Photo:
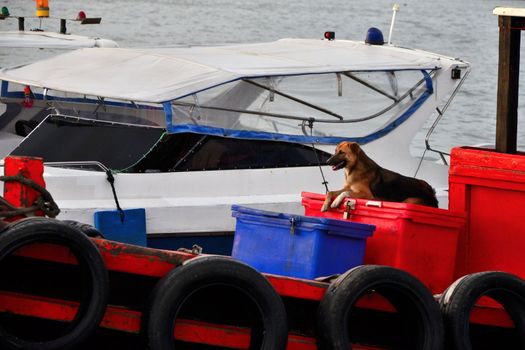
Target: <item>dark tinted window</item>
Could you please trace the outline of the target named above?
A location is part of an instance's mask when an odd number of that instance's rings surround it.
[[[133,173],[144,172],[194,171],[211,170],[244,169],[308,166],[318,166],[318,161],[313,148],[299,144],[276,141],[247,140],[188,133],[182,134],[165,134],[164,129],[151,127],[128,125],[62,116],[50,116],[29,135],[11,154],[42,157],[46,162],[68,162],[97,161],[109,168]],[[317,150],[320,163],[324,164],[331,154]]]
[[[299,144],[275,141],[247,140],[195,134],[175,134],[173,135],[165,135],[162,139],[149,154],[129,171],[135,172],[152,171],[187,171],[264,168],[310,166],[319,165],[313,148]],[[319,160],[323,165],[331,154],[317,150]]]
[[[162,136],[164,129],[160,128],[142,127],[61,116],[50,116],[25,139],[11,154],[18,155],[42,157],[47,162],[84,161],[97,161],[112,169],[124,169],[134,164],[148,152]]]

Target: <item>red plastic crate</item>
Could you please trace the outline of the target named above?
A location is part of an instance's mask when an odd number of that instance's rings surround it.
[[[359,199],[346,199],[339,208],[330,210],[324,213],[320,211],[325,196],[321,194],[302,192],[302,201],[306,215],[343,219],[345,211],[349,212],[348,220],[376,225],[376,230],[373,236],[368,238],[365,251],[365,264],[375,264],[391,266],[404,270],[412,274],[422,281],[433,293],[441,293],[452,283],[454,275],[456,248],[459,232],[463,229],[466,215],[441,209],[412,204],[374,201]],[[355,202],[354,209],[349,209],[348,203]]]
[[[452,149],[449,179],[450,190],[449,197],[449,206],[451,210],[467,212],[467,224],[459,239],[457,257],[456,277],[470,273],[491,270],[507,271],[525,278],[525,261],[522,256],[525,248],[525,226],[523,226],[523,216],[525,212],[525,153],[520,153],[512,155],[499,153],[490,149],[462,147]]]

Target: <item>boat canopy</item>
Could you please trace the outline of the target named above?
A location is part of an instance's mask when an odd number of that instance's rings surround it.
[[[131,48],[111,48],[81,49],[30,64],[0,70],[3,97],[23,97],[20,88],[29,84],[34,98],[47,100],[55,109],[56,113],[100,120],[164,127],[169,133],[195,133],[225,137],[310,143],[336,144],[343,140],[352,140],[364,144],[385,136],[412,116],[434,92],[433,76],[441,69],[449,69],[451,65],[467,68],[468,64],[446,57],[422,51],[385,45],[375,46],[360,42],[340,40],[284,39],[275,42],[208,47],[186,47],[145,49]],[[10,90],[8,83],[19,87],[18,93]]]
[[[358,71],[432,70],[440,68],[440,56],[420,51],[389,46],[375,46],[353,41],[339,40],[284,39],[268,43],[205,47],[184,47],[153,49],[113,48],[81,49],[31,64],[0,70],[0,80],[14,82],[48,89],[129,101],[161,103],[175,100],[213,87],[240,79],[271,76],[283,76]]]

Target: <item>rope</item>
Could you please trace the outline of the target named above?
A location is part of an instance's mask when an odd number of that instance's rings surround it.
[[[330,192],[329,191],[328,184],[324,175],[319,157],[317,153],[317,149],[315,147],[314,141],[312,141],[312,146],[314,154],[316,158],[323,182],[322,183],[325,187],[326,193]],[[312,119],[308,120],[308,126],[310,129],[310,136],[313,137],[313,125],[314,121],[315,120]]]
[[[417,168],[413,177],[415,178],[417,175],[419,171],[425,156],[427,150],[426,147],[419,161]]]
[[[49,192],[43,187],[32,180],[27,178],[20,174],[13,176],[0,176],[0,181],[9,182],[18,182],[35,190],[41,194],[36,200],[32,207],[20,208],[14,206],[2,197],[0,197],[0,206],[4,207],[4,210],[0,210],[0,217],[5,218],[16,216],[25,215],[32,212],[41,211],[47,216],[54,219],[61,211]]]
[[[110,183],[112,190],[118,212],[119,210],[121,223],[124,223],[125,216],[124,212],[120,206],[117,196],[114,184],[115,180],[115,179],[111,170],[109,168],[106,172],[108,182]]]

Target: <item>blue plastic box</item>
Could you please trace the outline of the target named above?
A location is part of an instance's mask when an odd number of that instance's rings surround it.
[[[342,273],[363,263],[364,253],[367,238],[373,234],[376,226],[340,220],[287,214],[260,210],[234,205],[232,209],[232,216],[236,218],[236,229],[232,254],[233,257],[250,265],[261,272],[308,279]]]

